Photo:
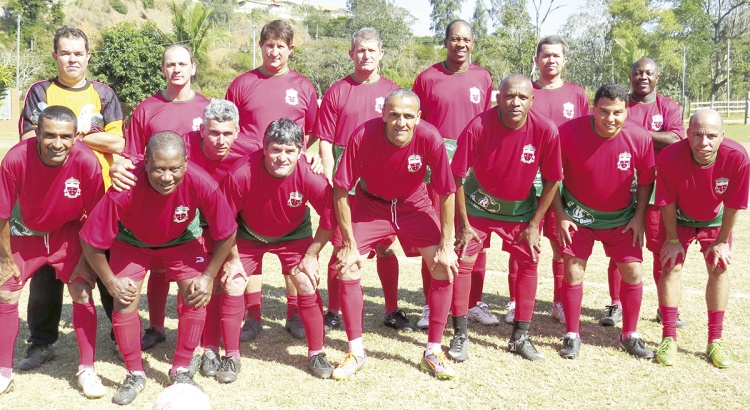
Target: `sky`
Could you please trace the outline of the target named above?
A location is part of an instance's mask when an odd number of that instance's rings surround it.
[[[410,0],[397,2],[398,5],[405,8],[414,16],[416,20],[412,27],[413,33],[418,36],[427,36],[431,35],[430,28],[430,20],[429,16],[431,9],[429,0]],[[542,27],[542,35],[556,34],[566,21],[569,15],[574,13],[581,7],[584,2],[583,0],[556,0],[556,3],[565,4],[564,6],[552,13],[552,15]],[[460,17],[470,22],[474,9],[476,0],[464,0]],[[310,5],[324,5],[335,6],[345,8],[347,0],[307,0]],[[489,7],[489,0],[484,0],[486,6]],[[530,15],[532,11],[531,1],[529,2]],[[544,1],[545,6],[548,1]]]

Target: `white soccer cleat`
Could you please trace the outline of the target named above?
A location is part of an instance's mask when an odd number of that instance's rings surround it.
[[[417,327],[420,329],[427,329],[429,328],[429,324],[430,310],[428,305],[424,305],[422,310],[422,314],[419,319],[417,323]]]
[[[82,390],[85,397],[92,399],[103,397],[107,392],[106,388],[102,383],[100,379],[93,368],[84,368],[77,373],[78,383]]]
[[[469,309],[467,317],[470,321],[477,322],[483,325],[488,326],[495,326],[501,323],[499,319],[498,319],[490,312],[489,307],[485,302],[479,301],[477,305]]]
[[[507,312],[504,321],[508,324],[513,324],[515,315],[515,301],[511,301],[506,304],[506,306]]]

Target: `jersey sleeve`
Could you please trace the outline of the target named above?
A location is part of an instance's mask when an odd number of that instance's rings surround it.
[[[584,90],[582,88],[578,91],[580,91],[579,96],[579,116],[583,116],[591,114],[590,113],[590,106],[588,97]]]
[[[422,118],[430,118],[428,113],[429,109],[427,102],[427,94],[425,86],[422,72],[416,78],[414,83],[412,87],[412,91],[419,97],[420,101],[420,109],[422,113]]]
[[[638,160],[635,166],[637,173],[637,185],[648,185],[653,183],[656,179],[655,164],[653,148],[653,144],[650,139],[650,135],[648,135],[648,140],[642,139],[641,147]]]
[[[457,140],[457,144],[455,152],[451,160],[451,169],[454,176],[460,178],[465,178],[469,170],[473,165],[473,154],[474,136],[475,130],[474,121],[471,121],[463,131]]]
[[[314,130],[316,118],[318,113],[318,102],[317,100],[318,96],[316,90],[307,79],[308,97],[308,101],[306,110],[305,114],[304,127],[304,131],[306,135],[310,134],[314,134]]]
[[[673,180],[674,175],[675,176],[680,174],[676,171],[675,173],[672,165],[674,161],[672,152],[673,150],[668,147],[660,154],[658,159],[655,194],[655,205],[661,207],[671,205],[677,201],[678,191],[679,187]]]
[[[17,179],[17,171],[13,160],[7,154],[0,165],[0,219],[8,220],[10,217],[18,196]]]
[[[672,101],[665,114],[663,130],[673,132],[681,139],[685,139],[685,130],[681,112],[679,106],[676,102]]]
[[[131,159],[134,155],[143,154],[145,151],[144,135],[145,133],[145,110],[141,104],[138,104],[133,113],[125,135],[125,147],[122,155]]]
[[[540,170],[544,179],[551,181],[562,181],[562,165],[560,147],[559,136],[557,128],[550,127],[546,130],[543,145],[542,155],[540,159]]]
[[[726,192],[724,202],[725,207],[743,210],[748,208],[748,200],[750,180],[750,162],[747,157],[746,152],[742,159],[738,164],[730,178],[732,182],[736,181],[739,183],[731,183]]]
[[[220,181],[220,189],[227,202],[232,218],[236,219],[239,214],[244,207],[245,200],[248,196],[248,187],[245,186],[248,179],[246,175],[248,164],[247,157],[241,159],[231,167],[226,176]]]
[[[93,82],[93,85],[100,97],[102,106],[102,115],[104,123],[104,132],[122,137],[124,136],[123,127],[123,113],[119,99],[110,87],[98,82]]]
[[[492,107],[493,99],[493,85],[491,76],[488,71],[487,73],[486,71],[487,85],[488,89],[487,90],[487,96],[484,109],[483,111],[485,111],[491,108]]]
[[[307,169],[305,177],[308,181],[307,185],[308,191],[306,195],[309,199],[309,202],[320,217],[319,228],[324,229],[334,229],[336,225],[333,210],[333,189],[322,175],[314,175],[311,170]]]
[[[334,186],[342,188],[348,191],[352,189],[360,178],[360,163],[359,154],[361,137],[365,130],[365,123],[357,129],[345,148],[340,160],[339,166],[334,177],[333,182]]]
[[[334,143],[335,129],[339,113],[336,104],[336,97],[333,92],[334,88],[332,87],[326,91],[317,114],[315,129],[315,135],[322,140],[327,142]]]
[[[90,214],[103,197],[105,193],[104,183],[101,177],[101,165],[92,151],[87,157],[85,173],[84,174],[88,180],[86,187],[91,187],[86,190],[86,195],[83,201],[84,211],[86,214]]]
[[[204,190],[199,207],[201,213],[205,218],[210,228],[212,238],[216,241],[225,240],[238,230],[236,220],[227,200],[217,185],[214,183],[204,187]]]
[[[39,107],[41,103],[46,104],[46,88],[44,87],[45,83],[49,84],[49,80],[43,80],[32,85],[27,92],[24,102],[22,111],[19,120],[19,136],[21,136],[36,129],[39,112],[41,111]]]
[[[118,194],[114,190],[110,190],[99,202],[90,213],[83,227],[80,232],[80,237],[82,241],[97,249],[109,249],[117,236],[118,230],[118,222],[121,218],[124,207],[118,200],[124,199],[130,191],[126,191]]]

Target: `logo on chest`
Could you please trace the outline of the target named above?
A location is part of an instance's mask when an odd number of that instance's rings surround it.
[[[652,116],[651,126],[651,130],[654,131],[661,131],[663,127],[663,116],[660,114],[656,114]]]
[[[202,119],[201,117],[197,117],[192,119],[192,131],[198,131],[200,128],[201,123],[202,125]]]
[[[422,162],[422,158],[419,154],[414,154],[408,157],[408,164],[407,168],[409,172],[415,172],[419,171],[422,167],[423,163]]]
[[[381,113],[383,113],[382,112],[384,105],[385,98],[383,97],[377,97],[375,100],[375,108],[376,112]]]
[[[563,115],[566,119],[570,119],[574,118],[575,110],[574,104],[569,102],[567,102],[563,104]]]
[[[469,91],[470,91],[470,101],[474,104],[479,104],[481,101],[481,95],[480,90],[476,87],[471,87]]]
[[[80,182],[76,179],[72,177],[65,181],[64,196],[73,199],[78,197],[81,195]]]
[[[185,206],[180,205],[175,208],[173,220],[176,223],[182,223],[187,221],[188,219],[189,208]]]
[[[728,178],[719,178],[715,180],[715,192],[718,194],[724,194],[728,188],[729,180]]]
[[[285,100],[287,104],[292,105],[297,105],[299,101],[298,98],[298,94],[297,90],[293,89],[287,89],[286,92]]]
[[[300,193],[295,191],[290,193],[289,198],[287,202],[288,206],[293,207],[297,207],[303,204],[303,195]]]
[[[631,154],[627,152],[622,152],[624,153],[620,153],[618,158],[617,167],[619,170],[626,171],[630,169],[631,165],[631,160],[632,156]]]
[[[525,146],[524,145],[521,157],[521,162],[522,162],[526,164],[532,164],[535,160],[535,153],[536,149],[533,145],[529,144]]]

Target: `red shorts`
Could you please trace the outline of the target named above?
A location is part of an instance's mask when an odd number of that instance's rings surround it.
[[[375,248],[372,249],[367,256],[368,259],[371,259],[375,257],[377,253],[376,246],[382,246],[386,248],[390,248],[395,242],[397,236],[393,235],[383,239],[376,244]],[[331,239],[331,244],[335,247],[341,247],[343,244],[343,239],[342,235],[338,226],[337,226]],[[418,251],[416,255],[408,255],[411,256],[418,256]]]
[[[288,275],[293,267],[299,264],[313,240],[312,236],[301,239],[271,243],[265,243],[258,241],[247,240],[242,238],[237,238],[237,245],[240,259],[247,275],[257,275],[262,274],[262,264],[263,254],[270,253],[277,255],[280,261],[282,269],[282,274]]]
[[[601,241],[604,248],[605,254],[617,263],[621,263],[642,262],[642,248],[637,246],[632,245],[633,237],[631,231],[623,234],[622,231],[624,226],[608,229],[594,229],[578,226],[578,231],[570,231],[572,243],[568,246],[561,250],[563,253],[583,260],[588,260],[592,252],[593,246],[595,241]]]
[[[145,278],[146,270],[165,269],[168,281],[177,281],[197,277],[205,271],[208,261],[208,257],[201,242],[196,239],[179,245],[162,248],[142,248],[131,245],[119,240],[115,240],[110,249],[110,266],[116,276],[127,276],[137,283]]]
[[[502,249],[521,262],[525,263],[534,264],[531,250],[525,241],[514,243],[519,234],[528,227],[528,222],[516,222],[500,221],[468,215],[469,221],[472,227],[479,237],[480,242],[472,241],[467,245],[465,254],[469,256],[478,254],[483,247],[492,232],[498,235],[503,241]]]
[[[645,230],[646,248],[653,253],[658,254],[660,251],[663,241],[660,241],[660,236],[661,220],[660,207],[653,205],[648,205],[647,207],[645,221]]]
[[[38,269],[47,263],[55,269],[57,278],[67,284],[71,283],[70,279],[82,255],[82,247],[78,236],[82,225],[79,221],[72,221],[65,224],[59,229],[44,236],[10,236],[10,244],[13,260],[19,269],[20,279],[10,278],[0,289],[8,291],[19,291]],[[77,277],[73,281],[87,282],[84,278]]]
[[[554,243],[558,243],[558,235],[556,222],[556,218],[551,205],[546,212],[540,225],[543,227],[543,235]]]
[[[689,246],[694,241],[699,243],[701,253],[704,253],[712,243],[716,241],[721,230],[721,227],[715,227],[697,228],[677,225],[677,232],[678,238],[686,253]],[[660,233],[660,242],[663,243],[666,239],[666,233],[662,230]],[[679,254],[675,264],[684,263],[684,257]],[[704,259],[709,262],[712,262],[713,257],[713,253],[709,253],[708,257],[704,256]],[[729,243],[728,241],[731,250],[732,238],[730,234]],[[718,267],[725,268],[721,262],[720,262]]]

